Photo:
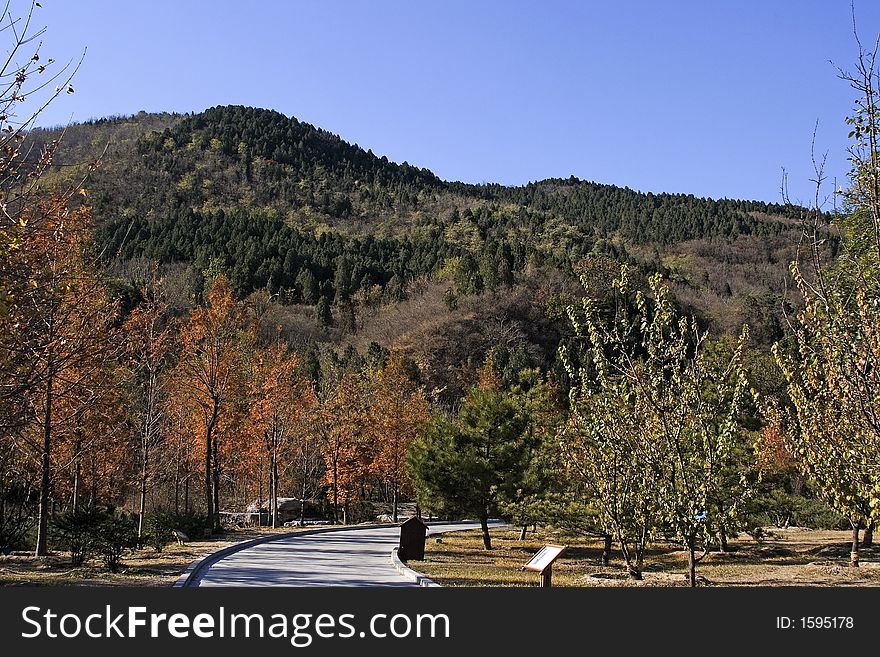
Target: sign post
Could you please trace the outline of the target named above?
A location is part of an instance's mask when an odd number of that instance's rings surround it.
[[[568,546],[550,545],[546,545],[537,553],[533,557],[522,569],[538,572],[541,578],[541,587],[552,587],[552,566],[555,560],[566,550]]]

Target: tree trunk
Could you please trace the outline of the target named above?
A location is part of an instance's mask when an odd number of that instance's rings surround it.
[[[529,526],[525,524],[523,525],[522,525],[518,539],[520,541],[524,541],[526,538],[527,531],[528,527]]]
[[[806,485],[806,477],[800,473],[796,473],[792,475],[791,484],[792,495],[797,496],[802,496]]]
[[[610,558],[612,547],[612,534],[604,534],[603,539],[603,549],[601,557],[601,566],[608,566],[610,562]]]
[[[333,461],[332,476],[333,502],[334,524],[338,524],[339,520],[338,513],[338,459],[335,457]]]
[[[625,561],[628,573],[629,579],[638,581],[642,580],[642,552],[636,547],[635,555],[629,546],[619,535],[621,551]]]
[[[484,511],[481,515],[480,522],[484,547],[485,550],[491,550],[492,548],[488,525],[488,513]]]
[[[398,521],[398,496],[397,483],[396,481],[392,483],[392,521],[397,524]]]
[[[207,520],[208,527],[206,528],[209,536],[213,528],[213,523],[214,509],[213,505],[212,474],[213,469],[212,458],[212,442],[213,424],[215,420],[213,415],[206,425],[204,462],[205,478],[204,482],[205,488],[205,497]]]
[[[178,455],[175,466],[174,483],[174,510],[175,516],[179,514],[180,483],[180,477],[181,463],[180,452],[178,449]]]
[[[641,544],[638,547],[636,553],[636,566],[638,573],[638,579],[641,580],[644,567],[645,538],[643,535]]]
[[[277,457],[273,450],[270,465],[270,484],[271,506],[270,506],[272,517],[271,528],[277,528],[278,524],[278,493],[277,488],[278,484],[277,463]]]
[[[873,534],[875,523],[871,521],[865,529],[862,540],[861,547],[866,548],[871,548],[873,545]]]
[[[90,486],[88,508],[92,509],[95,508],[98,502],[97,485],[97,455],[93,450],[90,464],[91,476],[91,481]]]
[[[213,507],[214,513],[213,524],[213,528],[216,532],[220,530],[220,500],[219,496],[220,484],[220,475],[219,446],[217,440],[214,438],[213,461]]]
[[[851,521],[852,529],[852,542],[850,560],[851,567],[859,567],[859,537],[860,523]]]
[[[307,487],[305,472],[303,475],[303,481],[301,491],[300,519],[299,522],[300,526],[304,526],[304,519],[305,499]]]
[[[720,528],[719,541],[719,548],[720,552],[724,553],[728,552],[728,538],[726,530],[726,527],[722,524]]]
[[[278,483],[279,479],[278,474],[278,457],[277,446],[275,454],[272,458],[272,478],[275,503],[275,513],[276,523],[281,523],[281,519],[277,516],[280,512],[278,509]]]
[[[41,457],[41,481],[38,508],[38,531],[35,552],[35,556],[44,556],[48,553],[47,546],[50,481],[50,457],[52,436],[53,375],[50,370],[46,382],[46,396],[43,421],[43,447]]]
[[[139,544],[143,537],[144,521],[147,489],[148,467],[148,441],[145,435],[142,444],[142,466],[140,476],[140,488],[138,518],[138,536]]]
[[[688,543],[688,570],[687,574],[688,584],[692,588],[697,586],[696,581],[696,566],[695,549],[693,543]]]
[[[264,475],[263,462],[263,455],[261,452],[259,459],[259,466],[257,479],[258,481],[257,509],[258,519],[258,527],[262,527],[262,512]],[[268,499],[267,497],[267,510],[268,508]]]
[[[74,449],[74,477],[72,501],[72,508],[75,513],[78,509],[79,501],[79,491],[81,483],[81,442],[79,438],[76,439]]]

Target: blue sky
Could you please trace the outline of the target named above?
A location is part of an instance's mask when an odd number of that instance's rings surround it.
[[[855,59],[849,0],[611,1],[354,1],[42,0],[35,22],[47,26],[42,53],[64,62],[88,51],[74,83],[77,93],[59,98],[39,120],[43,126],[140,111],[198,111],[217,104],[243,104],[275,109],[325,128],[389,158],[427,167],[445,179],[512,184],[568,175],[648,191],[778,201],[782,167],[788,171],[791,197],[805,201],[811,197],[810,141],[818,120],[817,151],[828,152],[827,176],[843,184],[846,173],[846,117],[856,97],[828,60],[848,67]],[[856,0],[856,11],[863,42],[872,43],[880,30],[880,2]]]

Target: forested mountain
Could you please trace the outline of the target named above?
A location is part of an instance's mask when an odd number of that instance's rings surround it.
[[[479,520],[483,549],[478,557],[465,540],[425,556],[459,584],[525,584],[516,554],[547,543],[572,545],[557,582],[579,586],[660,585],[878,585],[877,555],[873,533],[880,523],[880,131],[877,53],[860,47],[855,72],[836,71],[859,94],[850,117],[850,179],[835,192],[841,213],[781,204],[636,190],[572,177],[540,180],[517,186],[444,180],[418,163],[397,162],[316,126],[268,109],[222,105],[195,114],[141,113],[52,128],[33,128],[49,104],[70,93],[83,59],[59,66],[42,52],[38,2],[0,10],[7,51],[0,106],[0,584],[98,582],[152,584],[183,569],[190,542],[258,535],[251,526],[398,523],[406,516]],[[520,534],[491,532],[490,518],[501,518]],[[527,129],[543,138],[554,115]]]
[[[104,258],[124,280],[144,259],[158,261],[179,279],[181,304],[201,294],[205,272],[224,272],[239,297],[264,289],[289,309],[282,323],[292,343],[341,342],[363,349],[372,341],[389,348],[407,344],[418,353],[427,338],[448,345],[452,361],[437,365],[438,372],[453,370],[500,341],[489,327],[508,318],[504,348],[532,355],[522,361],[549,368],[555,357],[555,340],[535,335],[535,322],[520,321],[513,314],[553,317],[553,302],[585,258],[608,258],[633,264],[645,273],[660,270],[671,280],[678,302],[719,331],[734,333],[743,321],[752,324],[754,341],[765,344],[782,336],[781,310],[788,263],[793,257],[803,208],[750,201],[714,200],[679,194],[653,194],[571,178],[545,180],[518,187],[443,181],[426,169],[392,162],[324,130],[273,111],[229,105],[193,115],[148,114],[104,119],[59,130],[34,130],[29,137],[36,142],[61,140],[47,183],[83,184],[82,201],[93,208]],[[522,302],[516,311],[497,297],[500,291]],[[390,330],[387,317],[410,313]],[[437,385],[450,383],[438,373]]]
[[[717,540],[725,546],[728,532],[765,525],[771,513],[828,527],[841,520],[826,507],[812,508],[802,495],[811,490],[779,443],[787,419],[761,416],[758,399],[784,405],[791,382],[779,367],[779,354],[795,354],[804,334],[788,329],[786,287],[793,276],[802,291],[807,283],[791,264],[808,218],[811,258],[834,257],[838,237],[825,218],[793,206],[648,193],[569,178],[509,187],[444,181],[425,169],[389,161],[320,129],[271,111],[221,106],[196,115],[142,114],[29,133],[22,153],[41,153],[6,172],[34,179],[39,197],[15,220],[3,277],[12,301],[3,319],[2,422],[23,439],[0,451],[0,488],[15,492],[16,521],[0,523],[0,539],[20,545],[35,524],[35,553],[46,554],[54,500],[70,500],[59,526],[75,521],[81,505],[137,508],[137,541],[154,535],[161,547],[169,523],[190,517],[193,527],[214,530],[265,504],[277,525],[279,497],[297,497],[303,521],[307,499],[324,517],[344,522],[376,519],[379,502],[397,514],[399,498],[448,515],[504,513],[523,526],[577,516],[580,530],[625,542],[616,528],[583,504],[615,491],[583,494],[629,459],[635,464],[680,463],[689,477],[633,468],[619,482],[670,492],[676,514],[645,518],[633,548],[644,551],[649,529],[666,536],[671,526],[689,553],[689,581],[695,585],[696,524],[711,510],[718,517]],[[134,529],[131,519],[109,511],[82,521]],[[693,503],[696,493],[678,484],[713,479],[713,498]],[[473,460],[452,469],[435,465],[458,452]],[[683,451],[664,441],[670,434],[692,440]],[[641,557],[626,558],[630,573],[640,572]],[[650,483],[659,476],[675,484],[659,489]],[[729,513],[745,500],[741,519]],[[476,490],[465,505],[459,492]]]

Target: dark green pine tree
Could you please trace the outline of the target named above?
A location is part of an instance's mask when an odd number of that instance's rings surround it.
[[[485,289],[491,292],[495,290],[499,283],[498,264],[494,254],[487,248],[480,260],[479,270],[480,278]]]
[[[477,264],[472,255],[468,253],[461,257],[461,259],[454,273],[454,281],[456,290],[460,295],[476,294],[482,291],[482,282]]]
[[[346,303],[339,308],[337,313],[339,329],[345,334],[352,334],[356,332],[356,319],[354,311],[351,304]]]
[[[332,322],[332,316],[330,303],[327,300],[323,295],[318,301],[315,308],[315,315],[318,325],[322,328],[330,326]]]
[[[319,384],[321,377],[321,368],[320,357],[317,346],[312,342],[302,350],[300,357],[300,371],[315,385]]]
[[[296,284],[299,289],[303,302],[307,304],[314,304],[318,295],[318,281],[309,269],[302,269],[296,277]]]
[[[352,281],[352,266],[347,256],[341,256],[337,259],[334,279],[335,301],[338,304],[343,304],[349,301],[350,297]]]
[[[472,389],[464,401],[457,422],[440,414],[434,417],[421,438],[412,444],[408,460],[409,472],[414,481],[420,503],[427,508],[451,517],[475,516],[480,519],[485,550],[492,549],[487,519],[497,512],[498,499],[512,499],[522,483],[528,469],[532,443],[527,413],[495,383],[484,384]]]

